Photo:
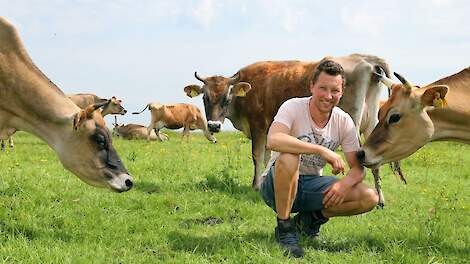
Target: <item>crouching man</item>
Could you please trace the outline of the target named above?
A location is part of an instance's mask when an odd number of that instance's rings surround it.
[[[359,148],[358,136],[353,121],[349,115],[337,107],[343,92],[345,81],[344,71],[341,65],[329,60],[325,60],[320,63],[314,72],[310,88],[312,96],[307,98],[294,98],[287,101],[281,106],[269,130],[267,142],[267,148],[274,151],[264,174],[265,178],[260,191],[264,200],[277,214],[277,226],[275,230],[275,236],[277,241],[287,254],[297,257],[303,257],[304,251],[299,245],[299,232],[314,239],[319,235],[321,225],[326,223],[331,217],[356,215],[372,210],[378,202],[378,196],[374,189],[362,182],[365,174],[365,170],[356,159],[355,153]],[[344,173],[345,164],[341,156],[333,152],[341,145],[350,169],[341,180],[334,176],[322,176],[323,167],[328,163],[332,166],[332,174]],[[289,218],[291,213],[298,213],[293,219]]]

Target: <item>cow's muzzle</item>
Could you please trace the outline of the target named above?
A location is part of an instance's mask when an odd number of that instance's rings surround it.
[[[360,149],[362,150],[357,151],[356,153],[356,157],[360,164],[364,165],[365,159],[365,154],[364,150]]]
[[[208,121],[208,128],[210,132],[216,133],[220,132],[220,131],[222,128],[222,122],[218,121]]]

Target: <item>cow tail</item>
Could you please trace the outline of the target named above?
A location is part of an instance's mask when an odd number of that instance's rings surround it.
[[[148,108],[150,104],[147,104],[145,108],[140,112],[132,112],[132,114],[139,114],[143,112]]]

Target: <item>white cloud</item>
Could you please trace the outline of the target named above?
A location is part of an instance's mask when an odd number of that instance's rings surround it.
[[[354,8],[348,6],[343,6],[341,9],[341,19],[345,27],[353,33],[363,35],[372,35],[377,36],[382,34],[384,30],[385,25],[385,21],[383,13],[379,12],[379,10],[370,7],[364,6],[366,7],[354,6]]]
[[[193,15],[197,22],[206,28],[209,28],[216,17],[216,8],[215,4],[213,0],[202,0],[197,8],[193,11]]]

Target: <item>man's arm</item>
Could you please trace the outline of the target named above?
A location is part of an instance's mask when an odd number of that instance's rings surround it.
[[[344,172],[344,163],[340,155],[334,152],[323,146],[302,141],[290,135],[290,130],[287,126],[282,123],[278,122],[273,122],[269,130],[267,140],[266,148],[272,150],[283,153],[302,154],[318,154],[333,167],[333,173],[336,174],[340,172]]]
[[[361,182],[364,178],[365,174],[365,170],[363,166],[359,162],[356,157],[356,152],[346,152],[345,155],[346,159],[350,167],[350,169],[345,177],[331,185],[324,193],[324,198],[323,203],[326,208],[333,206],[337,206],[343,202],[346,195],[353,186]]]

